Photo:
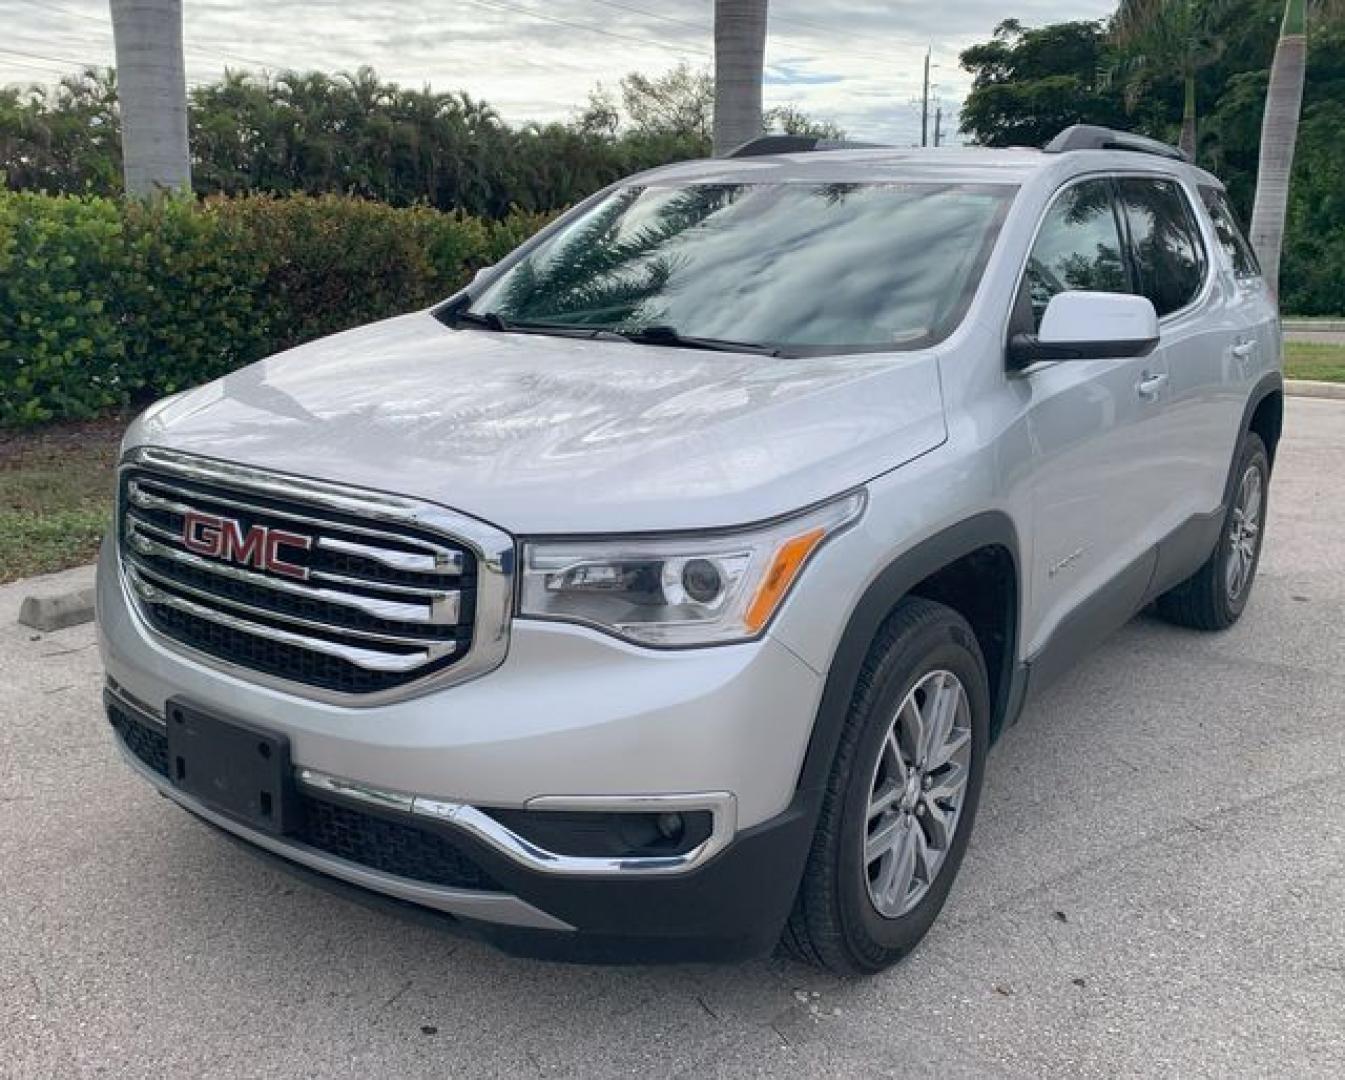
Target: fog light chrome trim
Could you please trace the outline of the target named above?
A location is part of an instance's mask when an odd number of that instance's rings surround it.
[[[547,850],[507,827],[479,808],[464,803],[378,788],[303,767],[295,771],[300,784],[386,809],[398,810],[457,828],[529,870],[550,875],[586,877],[620,877],[682,874],[700,867],[729,845],[737,831],[737,797],[727,792],[671,794],[580,796],[539,796],[528,801],[523,809],[539,811],[670,813],[709,811],[713,821],[710,837],[687,852],[664,856],[637,856],[621,858],[565,855]]]

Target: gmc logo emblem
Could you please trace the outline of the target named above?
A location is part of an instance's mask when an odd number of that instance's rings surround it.
[[[245,532],[238,520],[189,510],[184,517],[182,541],[187,549],[202,556],[219,559],[301,580],[308,580],[308,568],[283,560],[279,549],[287,547],[308,551],[314,542],[311,537],[255,524]]]

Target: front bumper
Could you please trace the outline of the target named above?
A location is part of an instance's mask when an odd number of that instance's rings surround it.
[[[266,835],[207,807],[175,788],[132,737],[119,730],[119,745],[134,768],[160,791],[203,819],[292,863],[376,892],[471,921],[507,950],[580,959],[738,957],[770,948],[788,912],[808,847],[812,817],[794,796],[820,690],[817,674],[771,639],[745,646],[662,653],[628,646],[579,627],[519,623],[505,664],[488,676],[424,697],[373,708],[341,707],[292,697],[210,669],[152,640],[126,602],[111,552],[105,550],[99,580],[100,641],[114,695],[109,701],[143,731],[156,732],[170,697],[276,730],[289,737],[301,787],[323,810],[374,823],[357,855],[310,838]],[[665,859],[560,858],[501,825],[485,810],[603,809],[614,805],[710,812],[715,826],[696,848]],[[458,853],[481,874],[466,883],[385,861],[369,844],[400,845],[406,829]]]

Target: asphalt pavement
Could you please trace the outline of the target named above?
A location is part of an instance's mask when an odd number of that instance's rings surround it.
[[[24,585],[0,587],[0,1075],[8,1077],[431,1077],[542,1076],[1339,1077],[1345,1074],[1345,403],[1292,399],[1271,496],[1271,519],[1259,581],[1244,620],[1229,633],[1210,637],[1139,617],[1035,704],[994,750],[976,833],[947,909],[925,943],[897,970],[851,985],[778,957],[735,967],[595,968],[510,960],[469,939],[400,920],[318,890],[254,859],[149,790],[120,763],[98,707],[100,671],[90,626],[40,635],[14,624]]]

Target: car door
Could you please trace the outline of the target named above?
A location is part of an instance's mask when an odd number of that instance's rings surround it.
[[[1150,459],[1155,468],[1148,481],[1158,499],[1149,529],[1152,540],[1159,541],[1195,519],[1205,517],[1219,508],[1246,397],[1247,358],[1258,347],[1246,322],[1236,286],[1207,242],[1203,216],[1194,205],[1195,193],[1174,177],[1134,175],[1117,178],[1117,186],[1139,290],[1152,301],[1158,314],[1166,381],[1156,411]]]
[[[1065,638],[1088,639],[1129,617],[1141,601],[1153,564],[1151,520],[1162,510],[1163,491],[1151,483],[1156,459],[1155,441],[1164,395],[1164,359],[1159,350],[1145,357],[1121,357],[1034,364],[1014,377],[1026,399],[1025,417],[1031,446],[1033,531],[1025,631],[1028,656]],[[1091,176],[1063,187],[1045,212],[1026,263],[1011,331],[1036,329],[1052,295],[1067,290],[1135,292],[1113,180]],[[1041,658],[1043,679],[1055,674],[1047,657]],[[1064,663],[1070,651],[1049,650]]]

